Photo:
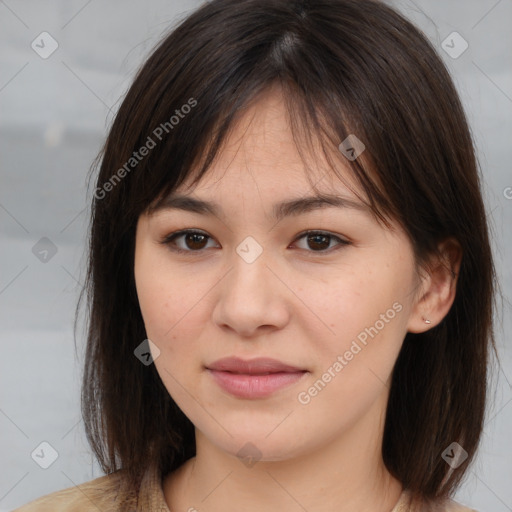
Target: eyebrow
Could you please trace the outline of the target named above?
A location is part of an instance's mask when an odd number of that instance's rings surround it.
[[[289,216],[297,216],[312,211],[331,207],[338,208],[346,208],[353,209],[369,213],[370,209],[368,205],[345,198],[337,195],[325,194],[319,194],[313,196],[291,199],[278,203],[273,206],[273,218],[278,221]],[[171,209],[177,209],[189,212],[205,215],[222,216],[222,207],[216,202],[198,199],[191,196],[175,194],[173,194],[160,201],[151,211],[154,213],[164,210]]]

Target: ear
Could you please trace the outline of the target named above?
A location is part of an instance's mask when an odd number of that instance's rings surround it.
[[[408,325],[408,332],[417,333],[425,332],[440,323],[450,310],[456,295],[456,287],[462,256],[462,250],[458,241],[453,238],[447,238],[438,245],[438,253],[431,256],[428,262],[423,266],[420,281],[419,292],[410,315]]]

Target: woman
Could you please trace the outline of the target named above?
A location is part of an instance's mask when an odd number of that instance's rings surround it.
[[[368,0],[271,1],[267,0],[213,0],[195,11],[161,42],[139,72],[119,110],[104,147],[93,200],[87,294],[90,315],[82,400],[87,437],[107,476],[42,498],[18,510],[180,510],[197,511],[240,510],[376,511],[383,512],[471,510],[450,500],[473,458],[482,432],[485,405],[488,350],[493,347],[492,314],[494,271],[474,149],[465,114],[447,70],[426,38],[398,13],[381,3]]]

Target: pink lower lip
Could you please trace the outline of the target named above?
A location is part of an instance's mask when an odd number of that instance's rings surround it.
[[[276,391],[296,382],[304,376],[305,371],[272,373],[265,375],[260,375],[238,374],[225,371],[220,371],[208,369],[209,372],[220,387],[234,396],[242,398],[263,398],[268,396]]]

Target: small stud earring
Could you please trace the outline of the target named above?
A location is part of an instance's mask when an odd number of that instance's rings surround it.
[[[428,319],[423,318],[424,322],[427,324],[431,324],[431,321]]]

